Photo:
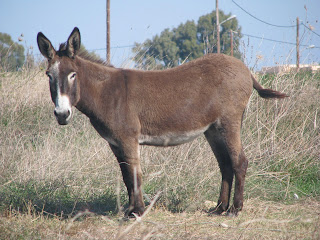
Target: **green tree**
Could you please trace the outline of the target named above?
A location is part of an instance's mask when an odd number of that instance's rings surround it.
[[[135,43],[135,46],[133,50],[136,54],[134,59],[137,65],[141,65],[142,67],[146,69],[150,68],[154,69],[158,68],[162,68],[162,66],[173,66],[178,65],[179,57],[178,53],[179,49],[176,43],[173,39],[174,37],[174,33],[168,29],[166,29],[159,35],[161,36],[156,35],[152,40],[147,40],[142,44]]]
[[[241,55],[239,51],[237,51],[239,46],[239,41],[241,37],[241,28],[238,24],[237,18],[233,18],[223,23],[222,22],[227,19],[231,17],[231,13],[225,15],[223,11],[219,11],[219,20],[221,24],[220,27],[220,38],[221,52],[226,54],[230,54],[231,50],[230,35],[230,30],[236,32],[233,37],[234,47],[234,56],[241,59]],[[199,38],[203,41],[205,48],[205,53],[217,52],[217,39],[216,20],[216,16],[215,12],[211,13],[200,17],[198,21],[198,30]]]
[[[180,24],[177,28],[173,30],[174,34],[174,41],[176,42],[179,49],[179,53],[178,51],[180,61],[190,60],[195,59],[203,55],[203,44],[198,38],[198,32],[197,25],[193,22],[195,21],[188,21],[184,24]]]
[[[13,42],[11,36],[5,33],[0,33],[0,70],[3,71],[14,71],[19,69],[19,68],[23,66],[25,59],[24,51],[24,47],[21,45],[17,43]]]
[[[215,11],[211,13],[200,17],[197,24],[193,21],[188,21],[179,25],[177,28],[170,29],[166,29],[159,35],[154,36],[151,40],[147,39],[143,44],[136,43],[132,50],[135,54],[134,60],[137,66],[147,69],[158,69],[176,66],[186,61],[192,60],[202,56],[205,54],[217,51],[216,46],[216,16]],[[222,47],[221,52],[229,55],[231,51],[230,44],[230,30],[237,32],[234,36],[234,56],[240,59],[241,55],[237,50],[239,45],[239,41],[241,37],[241,29],[238,25],[238,19],[234,18],[223,23],[220,28],[220,43]],[[231,13],[226,15],[223,11],[219,11],[219,20],[222,22],[230,17]]]

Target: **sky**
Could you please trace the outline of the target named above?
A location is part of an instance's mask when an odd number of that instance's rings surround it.
[[[320,0],[219,0],[219,9],[236,16],[244,36],[241,40],[241,50],[245,55],[245,64],[254,69],[259,69],[263,66],[272,66],[277,64],[296,63],[295,45],[296,39],[296,27],[275,27],[262,22],[252,17],[248,13],[265,22],[275,25],[288,26],[295,25],[297,16],[306,25],[314,30],[315,34],[300,25],[300,33],[301,42],[300,53],[300,63],[320,62]],[[15,42],[23,34],[23,45],[35,55],[36,59],[41,58],[36,41],[37,33],[41,31],[49,38],[54,47],[58,48],[59,43],[65,42],[75,26],[79,27],[81,34],[81,41],[88,50],[93,50],[105,60],[106,52],[106,0],[57,0],[53,1],[43,0],[0,0],[0,32],[9,34]],[[193,20],[197,22],[200,16],[210,13],[216,8],[214,0],[164,0],[160,1],[144,0],[111,0],[111,63],[117,67],[133,67],[133,63],[128,60],[132,57],[131,47],[136,42],[141,43],[159,34],[166,28],[171,29],[188,20]],[[274,42],[266,39],[276,40],[282,42],[288,42],[293,44]],[[238,7],[234,2],[241,6],[244,10]],[[252,37],[253,35],[262,39]]]

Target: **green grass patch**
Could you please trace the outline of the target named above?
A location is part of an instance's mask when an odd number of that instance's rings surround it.
[[[302,170],[304,171],[297,171],[299,174],[294,175],[291,180],[291,184],[301,191],[301,192],[306,194],[309,196],[314,197],[320,200],[320,168],[319,166],[316,166],[312,167],[307,167],[309,168]]]
[[[50,183],[29,181],[25,183],[10,183],[0,188],[0,212],[10,208],[20,212],[28,212],[30,209],[30,205],[35,211],[60,216],[71,216],[80,211],[83,211],[87,209],[92,212],[102,214],[112,214],[117,213],[116,196],[113,190],[107,188],[102,192],[97,192],[94,194],[90,194],[80,193],[79,189],[75,189],[60,182]]]

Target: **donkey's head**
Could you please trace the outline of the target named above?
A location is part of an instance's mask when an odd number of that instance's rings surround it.
[[[80,33],[78,28],[74,28],[66,43],[66,44],[61,45],[59,51],[56,51],[49,40],[40,31],[37,36],[37,41],[39,49],[43,56],[48,59],[48,67],[46,73],[49,78],[50,89],[52,101],[55,105],[54,113],[59,124],[62,125],[67,125],[72,115],[72,106],[75,106],[78,102],[80,98],[80,85],[77,81],[77,68],[75,62],[75,57],[80,48],[81,41],[80,38]]]

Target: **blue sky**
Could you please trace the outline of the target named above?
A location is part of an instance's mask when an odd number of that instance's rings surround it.
[[[0,0],[0,31],[11,35],[15,42],[23,32],[25,46],[33,46],[33,53],[39,58],[39,53],[36,42],[36,34],[41,31],[49,38],[55,47],[65,41],[75,26],[79,27],[82,38],[82,42],[88,50],[99,49],[95,51],[104,58],[106,53],[106,0],[94,0],[90,1],[78,0],[57,0],[53,1],[41,0]],[[111,0],[111,60],[114,65],[130,67],[124,64],[131,55],[131,48],[125,46],[131,46],[136,42],[142,43],[146,39],[151,38],[166,28],[172,28],[189,20],[197,21],[200,16],[207,14],[215,9],[215,0],[164,0],[160,1],[144,0]],[[307,25],[311,25],[316,33],[320,34],[320,0],[234,0],[246,10],[260,19],[276,25],[295,25],[297,16]],[[268,66],[285,63],[295,63],[295,45],[277,43],[245,36],[242,40],[242,49],[246,54],[246,64],[252,67]],[[258,21],[250,16],[233,3],[232,0],[219,0],[219,8],[225,12],[236,15],[243,33],[264,38],[295,43],[296,39],[296,28],[276,28]],[[300,34],[303,44],[307,46],[313,45],[319,48],[313,48],[301,47],[301,63],[320,62],[320,41],[320,37],[300,26]]]

